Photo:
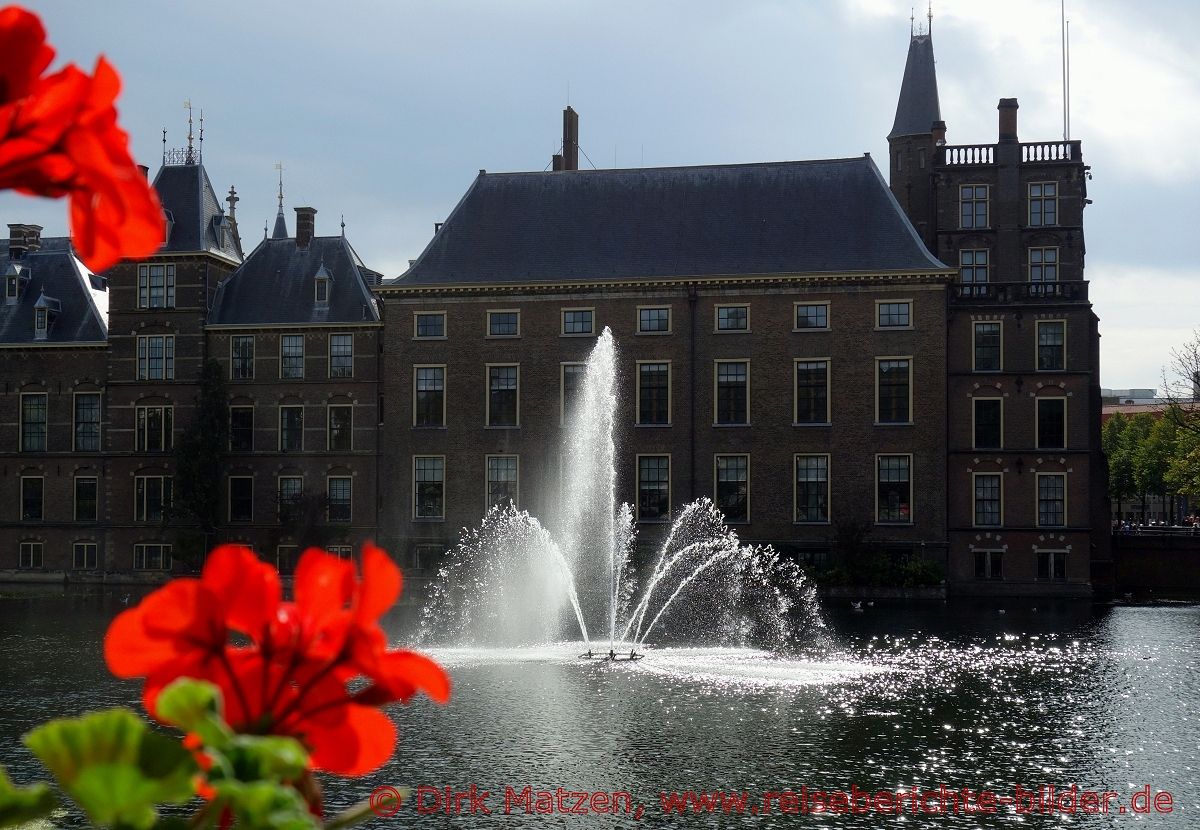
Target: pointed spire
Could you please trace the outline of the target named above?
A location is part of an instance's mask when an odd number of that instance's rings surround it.
[[[916,33],[911,34],[908,54],[893,127],[888,135],[889,139],[900,136],[930,134],[934,122],[941,120],[934,55],[931,35],[927,32],[922,34]]]
[[[279,177],[278,182],[278,211],[273,230],[271,234],[271,239],[284,239],[288,238],[288,234],[283,209],[283,167],[282,163],[276,163],[275,167],[278,172]]]
[[[188,125],[187,144],[185,160],[185,164],[194,164],[193,135],[193,125],[192,104],[190,99],[185,99],[184,106],[188,111]]]
[[[198,161],[202,164],[204,132],[204,114],[203,109],[201,109],[199,121],[198,157]]]

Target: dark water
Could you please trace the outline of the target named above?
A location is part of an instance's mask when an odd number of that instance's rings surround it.
[[[1085,604],[1006,608],[970,603],[877,606],[859,613],[827,611],[839,648],[815,662],[785,661],[739,651],[667,649],[633,665],[578,661],[568,645],[512,653],[460,650],[439,652],[456,685],[447,708],[421,701],[394,711],[402,738],[390,766],[362,780],[326,779],[327,800],[336,808],[365,797],[380,785],[487,790],[491,814],[419,815],[412,804],[374,826],[454,827],[802,826],[947,828],[972,827],[1200,827],[1200,607],[1102,607]],[[124,607],[120,593],[14,592],[0,593],[0,760],[18,782],[41,774],[18,737],[40,720],[108,705],[137,705],[138,686],[106,675],[99,646],[108,621]],[[993,814],[916,812],[905,802],[903,815],[783,813],[797,804],[775,798],[763,812],[763,793],[791,790],[933,791],[943,784],[950,790],[992,791],[998,799],[1046,786],[1114,792],[1107,815],[1026,813],[1000,801]],[[519,795],[527,784],[535,791],[627,791],[643,816],[527,814]],[[663,815],[660,791],[748,791],[745,814]],[[1149,803],[1170,792],[1172,813],[1134,814],[1130,797],[1149,785]],[[517,796],[509,813],[504,812],[506,786]],[[577,806],[569,794],[557,809]]]

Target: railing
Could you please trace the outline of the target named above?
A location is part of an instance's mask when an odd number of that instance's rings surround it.
[[[954,300],[964,303],[987,303],[1040,302],[1052,303],[1073,302],[1086,302],[1088,298],[1088,281],[1068,281],[1066,282],[1004,282],[956,284],[952,286]]]
[[[1079,162],[1082,158],[1080,141],[1070,141],[1034,142],[1020,144],[1021,163],[1029,164]],[[958,166],[989,165],[995,163],[996,144],[985,145],[946,145],[939,148],[937,163],[947,166]]]
[[[942,163],[948,165],[961,166],[965,165],[992,164],[994,160],[994,145],[973,145],[951,146],[941,147],[942,153]]]
[[[1021,145],[1022,163],[1054,162],[1056,163],[1081,160],[1080,141],[1061,141],[1059,142],[1035,142]]]

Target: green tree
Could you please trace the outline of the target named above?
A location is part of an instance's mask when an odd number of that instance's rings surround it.
[[[1145,466],[1141,466],[1142,473],[1139,473],[1139,458],[1143,452],[1143,445],[1147,442],[1155,421],[1154,417],[1147,413],[1139,413],[1130,418],[1120,437],[1120,452],[1127,456],[1133,489],[1132,494],[1140,500],[1140,510],[1141,522],[1145,522],[1149,491],[1146,487]]]
[[[1131,459],[1123,444],[1122,437],[1128,425],[1128,419],[1118,411],[1108,419],[1102,430],[1102,447],[1106,457],[1108,466],[1108,487],[1110,497],[1116,500],[1117,514],[1122,515],[1122,501],[1134,496],[1134,485]]]
[[[1144,439],[1136,449],[1132,458],[1135,483],[1140,492],[1158,496],[1166,502],[1168,496],[1173,494],[1167,480],[1167,472],[1177,447],[1179,427],[1176,417],[1169,411],[1154,421]],[[1169,517],[1174,521],[1173,499]]]
[[[166,516],[173,524],[185,526],[177,531],[177,557],[195,563],[209,547],[221,518],[223,475],[223,456],[228,444],[228,395],[222,366],[213,359],[203,365],[193,421],[181,436],[175,448],[176,471],[173,502]]]
[[[1177,436],[1176,445],[1170,459],[1165,477],[1167,484],[1173,493],[1186,496],[1192,500],[1200,500],[1200,435],[1186,430],[1180,430]]]

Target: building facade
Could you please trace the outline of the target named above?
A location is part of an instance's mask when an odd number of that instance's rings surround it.
[[[552,522],[563,499],[565,425],[584,360],[606,327],[617,341],[619,499],[631,503],[643,544],[658,541],[679,506],[712,497],[744,540],[770,543],[819,568],[847,566],[846,539],[865,540],[888,557],[933,563],[955,593],[1088,594],[1093,563],[1106,560],[1108,523],[1099,430],[1098,332],[1083,273],[1087,168],[1077,141],[1019,142],[1015,100],[1003,99],[995,143],[949,146],[939,107],[931,38],[913,35],[891,135],[886,180],[870,157],[804,162],[624,170],[578,170],[578,118],[567,108],[563,149],[546,173],[481,173],[408,272],[390,281],[364,265],[343,235],[317,236],[315,208],[296,208],[295,233],[289,235],[281,201],[273,233],[244,254],[232,187],[223,207],[197,154],[164,163],[154,182],[167,212],[167,239],[158,255],[92,276],[74,259],[67,240],[44,240],[35,226],[11,225],[0,342],[5,358],[0,450],[0,577],[62,579],[165,572],[195,565],[181,538],[197,530],[171,509],[177,471],[175,445],[199,416],[202,367],[215,362],[226,390],[220,514],[206,543],[240,540],[288,569],[304,544],[318,543],[344,553],[375,537],[408,567],[429,568],[493,505],[512,502]]]

